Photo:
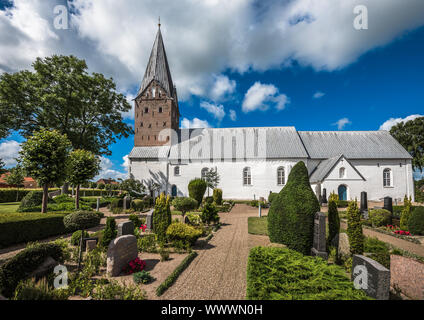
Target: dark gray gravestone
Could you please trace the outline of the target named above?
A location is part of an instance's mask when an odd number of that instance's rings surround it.
[[[146,225],[148,230],[153,230],[153,218],[154,210],[152,210],[148,212],[146,218]]]
[[[328,259],[328,254],[326,251],[326,215],[322,213],[316,213],[314,222],[314,226],[313,247],[310,253],[314,256],[318,256],[324,259]]]
[[[367,196],[367,192],[361,192],[361,198],[360,211],[363,212],[368,211],[368,205]]]
[[[135,227],[133,222],[132,221],[129,221],[121,223],[118,226],[118,234],[117,236],[119,237],[127,235],[134,235],[134,229]]]
[[[352,279],[354,282],[355,288],[364,290],[369,296],[378,300],[389,300],[390,284],[390,271],[386,268],[374,260],[364,256],[360,255],[354,255],[352,265]]]
[[[327,204],[328,203],[327,198],[327,190],[325,187],[323,190],[322,198],[322,202],[323,204]]]
[[[124,196],[123,203],[123,209],[124,211],[130,209],[131,199],[131,197],[126,196],[125,198]]]
[[[100,210],[100,198],[97,198],[96,209],[97,212],[101,211]]]
[[[384,200],[384,206],[383,208],[391,212],[392,214],[393,212],[393,201],[391,197],[385,197]]]

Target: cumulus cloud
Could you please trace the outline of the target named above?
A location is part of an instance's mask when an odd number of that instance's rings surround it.
[[[317,91],[313,96],[314,99],[319,99],[325,96],[325,93],[321,92],[322,91]]]
[[[424,0],[343,0],[294,0],[290,1],[224,0],[181,0],[177,1],[159,0],[121,0],[118,6],[114,0],[76,0],[69,2],[73,7],[70,16],[70,30],[57,30],[53,28],[53,9],[56,4],[63,4],[65,0],[14,0],[14,6],[0,11],[0,72],[11,72],[29,67],[35,57],[53,54],[73,54],[86,59],[92,71],[100,72],[113,77],[122,91],[127,92],[138,86],[143,76],[157,29],[157,18],[160,14],[163,22],[162,29],[172,74],[182,101],[193,94],[220,99],[231,93],[234,84],[231,80],[214,76],[229,70],[240,73],[252,70],[259,71],[290,66],[294,61],[317,70],[331,71],[340,69],[354,62],[362,55],[371,50],[388,44],[405,33],[424,25]],[[369,29],[361,31],[353,29],[354,7],[359,4],[367,6],[369,14]],[[216,84],[211,91],[211,82]]]
[[[342,130],[347,126],[345,125],[349,125],[353,123],[347,118],[343,118],[339,120],[335,123],[332,125],[336,125],[338,128],[338,130]]]
[[[207,121],[205,120],[201,120],[197,118],[195,118],[192,120],[190,120],[186,118],[184,118],[181,122],[181,127],[184,129],[209,128],[211,127]]]
[[[200,103],[200,107],[204,109],[209,113],[213,115],[216,119],[220,121],[225,117],[226,113],[223,105],[217,105],[207,102],[204,101]]]
[[[128,175],[129,161],[128,155],[123,157],[123,162],[121,165],[122,169],[121,171],[117,170],[114,169],[114,165],[112,161],[108,158],[104,157],[101,157],[101,161],[100,165],[101,169],[99,175],[92,180],[97,181],[103,178],[103,179],[107,179],[111,178],[116,180],[119,179],[128,179],[129,173]]]
[[[257,81],[247,92],[244,99],[242,107],[243,112],[247,113],[258,110],[264,111],[268,110],[271,105],[275,106],[276,110],[283,110],[290,101],[288,97],[284,94],[280,94],[278,88],[271,84],[263,84]]]
[[[414,120],[417,118],[424,117],[424,115],[420,115],[419,114],[415,115],[411,115],[404,118],[392,118],[388,120],[381,125],[379,130],[391,131],[390,130],[391,128],[397,124],[401,123],[402,122],[407,122],[413,120]]]
[[[237,114],[235,110],[231,109],[229,112],[230,118],[233,122],[237,121]]]
[[[210,93],[211,98],[215,101],[219,101],[226,97],[226,96],[230,95],[235,92],[236,86],[236,81],[232,80],[230,80],[227,76],[223,75],[218,75],[220,76],[215,76],[215,81],[211,90],[211,95]]]
[[[17,165],[17,161],[15,160],[19,157],[19,153],[21,149],[21,146],[17,141],[11,140],[4,142],[0,144],[0,159],[2,159],[5,164],[5,168],[10,168],[15,166]]]

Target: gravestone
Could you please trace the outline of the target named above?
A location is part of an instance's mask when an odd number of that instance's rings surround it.
[[[384,205],[383,209],[387,210],[391,212],[393,215],[393,201],[391,197],[385,197],[384,200]]]
[[[360,211],[363,212],[368,211],[368,205],[367,196],[367,192],[361,192],[361,198]]]
[[[127,196],[125,198],[124,196],[123,203],[123,209],[124,211],[130,209],[131,201],[131,197]]]
[[[87,240],[86,243],[86,251],[89,252],[95,250],[97,246],[97,241],[95,240]]]
[[[99,238],[83,238],[82,245],[81,249],[83,252],[87,250],[87,246],[89,241],[94,241],[97,247],[98,241],[99,243]]]
[[[327,198],[327,190],[325,187],[323,190],[322,198],[322,202],[323,204],[327,204],[328,203]]]
[[[386,268],[374,260],[364,256],[360,255],[354,255],[352,265],[352,279],[354,282],[355,288],[364,290],[369,296],[378,300],[389,300],[390,284],[390,271]]]
[[[120,275],[124,267],[131,261],[137,258],[138,254],[137,243],[137,238],[132,235],[127,235],[114,239],[110,244],[107,253],[107,273],[109,276],[116,277]]]
[[[262,218],[262,207],[260,202],[259,207],[259,218]]]
[[[101,211],[100,210],[100,198],[97,198],[96,209],[97,212]]]
[[[118,232],[117,236],[119,237],[127,235],[134,235],[134,229],[135,227],[133,222],[132,221],[129,221],[125,222],[118,224]]]
[[[148,230],[153,230],[153,218],[154,210],[152,210],[148,212],[146,218],[146,225]]]
[[[315,216],[314,224],[313,247],[310,253],[314,256],[318,256],[324,259],[328,259],[328,254],[326,251],[326,215],[322,213],[316,213]]]

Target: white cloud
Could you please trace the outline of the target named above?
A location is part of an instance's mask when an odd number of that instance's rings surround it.
[[[415,180],[419,180],[424,179],[424,172],[416,171],[414,171],[413,175]]]
[[[207,121],[198,119],[199,118],[195,118],[192,120],[190,120],[186,118],[184,118],[181,122],[181,127],[184,129],[206,128],[210,128],[211,127]]]
[[[108,158],[104,157],[101,157],[101,163],[100,165],[101,169],[99,175],[93,179],[93,181],[97,181],[103,178],[103,179],[107,179],[111,178],[116,180],[119,179],[128,179],[128,174],[129,160],[128,155],[123,157],[123,164],[120,164],[124,171],[120,171],[113,169],[114,165],[112,161]]]
[[[227,76],[223,75],[217,75],[219,76],[215,76],[215,82],[211,90],[211,95],[210,93],[211,98],[215,101],[219,101],[226,97],[226,96],[230,95],[235,92],[236,86],[236,81],[232,80],[230,80]]]
[[[223,105],[218,105],[212,104],[204,101],[200,103],[200,107],[204,109],[209,113],[213,115],[214,117],[220,121],[225,117],[226,113]]]
[[[339,120],[335,123],[332,125],[336,125],[338,128],[338,130],[343,130],[347,124],[348,125],[352,124],[352,122],[347,118],[343,118]]]
[[[135,104],[133,100],[135,99],[135,95],[133,95],[129,93],[127,93],[126,98],[127,101],[131,106],[132,107],[130,111],[122,113],[123,118],[125,119],[134,120],[135,114]]]
[[[391,128],[397,124],[401,123],[402,122],[407,122],[413,120],[417,118],[424,117],[424,115],[420,115],[416,114],[418,115],[411,115],[404,118],[392,118],[388,120],[382,125],[381,125],[379,130],[391,131],[390,130]]]
[[[320,91],[317,91],[313,96],[314,99],[319,99],[325,96],[326,94]]]
[[[18,158],[21,148],[20,144],[17,141],[11,140],[4,142],[0,144],[0,159],[2,159],[5,164],[5,168],[10,168],[16,166],[17,164],[16,158]]]
[[[231,109],[229,112],[230,116],[230,119],[235,122],[236,120],[237,122],[237,115],[236,111]]]
[[[161,14],[163,35],[174,80],[178,88],[180,99],[185,100],[191,94],[220,97],[231,92],[232,82],[220,84],[210,92],[211,84],[216,82],[216,75],[229,70],[236,72],[259,71],[290,66],[294,60],[305,66],[310,66],[316,70],[338,70],[354,62],[366,52],[386,45],[409,31],[424,25],[424,0],[342,0],[294,0],[290,1],[224,0],[181,0],[177,1],[159,0],[155,1],[121,0],[118,7],[115,0],[74,0],[69,30],[53,30],[53,9],[56,4],[63,4],[63,0],[14,0],[14,7],[0,11],[0,71],[14,71],[29,67],[35,57],[53,54],[73,54],[86,59],[91,71],[101,72],[114,78],[122,92],[127,92],[140,85],[157,29],[157,17]],[[353,8],[359,4],[367,6],[369,13],[369,29],[364,31],[353,29]]]
[[[278,88],[271,84],[263,84],[257,81],[247,92],[244,99],[242,107],[242,111],[246,113],[258,110],[265,111],[269,109],[270,105],[274,105],[277,110],[283,110],[290,101],[288,97],[284,94],[279,94]]]

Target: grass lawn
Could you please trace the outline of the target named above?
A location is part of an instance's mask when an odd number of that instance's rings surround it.
[[[261,218],[257,217],[249,217],[248,220],[248,232],[249,234],[258,235],[268,235],[268,229],[267,216],[265,216]]]
[[[16,202],[18,203],[4,203],[0,204],[0,214],[15,213],[18,208],[20,204],[20,202]]]

